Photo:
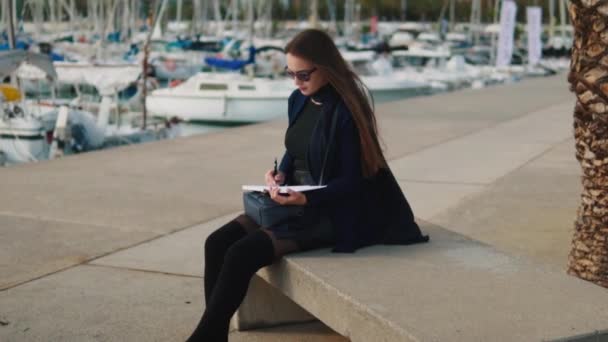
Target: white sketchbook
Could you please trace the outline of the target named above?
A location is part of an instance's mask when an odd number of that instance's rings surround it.
[[[326,187],[325,185],[321,186],[310,186],[307,185],[303,186],[279,186],[279,193],[287,193],[289,189],[296,192],[302,192],[320,189]],[[243,191],[254,191],[259,192],[270,191],[270,187],[263,185],[243,185],[242,188]]]

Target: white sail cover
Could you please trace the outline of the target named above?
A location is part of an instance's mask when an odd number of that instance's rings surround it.
[[[58,76],[58,82],[62,83],[79,84],[89,84],[96,87],[101,96],[109,96],[126,88],[138,79],[142,71],[142,67],[135,65],[98,65],[88,64],[82,65],[69,63],[55,63]]]
[[[40,79],[46,76],[52,80],[57,79],[57,74],[52,62],[51,58],[47,55],[21,50],[11,50],[0,52],[0,77],[4,78],[17,71],[22,64],[26,63],[35,66]]]
[[[134,65],[116,65],[106,64],[102,65],[74,63],[68,62],[54,62],[57,83],[74,84],[87,84],[95,87],[101,96],[110,96],[126,88],[138,79],[141,73],[141,67]],[[22,64],[17,71],[17,76],[22,79],[43,79],[46,75],[39,67],[29,64]]]

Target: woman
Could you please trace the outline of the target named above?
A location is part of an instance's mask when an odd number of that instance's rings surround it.
[[[428,237],[421,234],[410,207],[388,167],[379,142],[375,117],[364,86],[344,60],[330,37],[320,30],[306,30],[297,35],[285,48],[287,59],[286,73],[293,78],[297,87],[288,100],[289,125],[285,138],[286,151],[277,173],[270,169],[265,175],[266,183],[271,187],[270,198],[283,205],[307,205],[321,208],[324,217],[316,222],[291,222],[274,227],[260,227],[251,219],[243,214],[212,233],[205,242],[205,259],[204,282],[206,309],[199,324],[188,341],[227,341],[230,319],[244,298],[250,279],[261,268],[270,264],[285,254],[329,246],[333,246],[333,252],[353,252],[358,248],[378,243],[405,244],[428,241]],[[325,171],[326,188],[303,193],[291,191],[287,196],[279,195],[277,184],[318,184],[325,152],[328,147],[330,151]],[[330,144],[328,137],[333,114],[337,116],[334,140]]]

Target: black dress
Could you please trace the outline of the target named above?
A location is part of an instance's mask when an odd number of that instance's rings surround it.
[[[293,173],[287,177],[290,181],[290,185],[315,185],[310,174],[306,157],[307,151],[314,127],[318,124],[319,119],[322,114],[322,107],[309,100],[296,121],[287,131],[285,138],[285,144],[287,151],[293,158]],[[299,220],[294,220],[268,228],[274,234],[277,239],[290,239],[295,240],[301,250],[308,250],[333,245],[335,242],[335,237],[334,230],[328,217],[322,214],[320,220],[315,222],[306,222]]]

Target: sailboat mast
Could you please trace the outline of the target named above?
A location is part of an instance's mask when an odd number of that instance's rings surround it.
[[[548,33],[549,37],[549,41],[553,42],[553,38],[555,34],[555,0],[549,0],[549,31]]]
[[[54,24],[56,21],[55,1],[56,0],[49,0],[49,8],[50,22]]]
[[[177,0],[177,7],[176,20],[179,24],[181,22],[182,18],[183,0]]]
[[[231,4],[232,26],[233,34],[236,38],[237,32],[237,28],[238,24],[237,19],[238,21],[238,0],[232,0]],[[248,1],[248,4],[252,2]]]
[[[267,37],[271,37],[273,32],[272,31],[272,15],[273,5],[273,1],[269,0],[267,1],[266,16],[266,35]]]
[[[203,34],[208,34],[208,17],[209,3],[207,0],[203,0],[202,5],[202,10],[200,13],[200,19],[201,17],[200,24],[200,28],[199,32]]]
[[[479,35],[481,27],[481,0],[473,0],[472,3],[471,17],[470,28],[469,32],[471,33],[470,39],[476,46],[479,42]]]
[[[153,32],[157,25],[159,25],[165,10],[166,6],[167,0],[162,0],[159,10],[157,5],[152,13],[153,17],[152,24],[148,32],[146,40],[144,46],[144,57],[142,62],[143,70],[143,83],[142,87],[143,105],[143,113],[142,128],[145,129],[147,125],[147,107],[146,103],[147,91],[148,64],[150,48],[150,44]]]
[[[192,15],[190,31],[190,35],[193,36],[198,32],[199,21],[199,17],[201,12],[200,4],[200,0],[193,0],[192,6]]]
[[[248,1],[248,9],[247,13],[248,17],[249,39],[249,42],[250,46],[253,46],[254,28],[254,12],[253,1]]]
[[[14,27],[16,19],[16,0],[9,0],[8,3],[7,14],[8,12],[8,24],[9,22],[8,29],[9,47],[11,50],[15,49],[16,45],[16,40]]]
[[[317,28],[318,26],[318,2],[317,0],[313,0],[311,1],[310,10],[309,23],[312,28]]]
[[[496,59],[497,36],[497,34],[496,33],[492,33],[492,38],[491,59],[491,65],[495,65]],[[496,24],[498,21],[499,9],[500,4],[500,0],[495,0],[494,7],[494,13],[493,24]]]
[[[450,31],[454,31],[455,27],[455,0],[450,0],[450,10],[449,27]]]
[[[99,0],[92,0],[94,1],[93,5],[94,9],[93,14],[94,12],[95,28],[95,32],[100,35],[100,39],[102,39],[103,31],[102,32],[103,3]]]
[[[566,18],[565,1],[563,0],[557,0],[559,1],[560,21],[560,33],[561,31],[562,44],[565,44],[566,38]]]
[[[75,23],[76,25],[76,13],[75,0],[69,0],[69,10],[70,26],[70,30],[73,34],[75,32],[76,28]]]
[[[348,39],[350,39],[352,34],[352,27],[353,13],[354,5],[353,0],[346,0],[344,6],[345,6],[344,11],[344,23],[343,32],[344,36]]]
[[[329,25],[330,32],[337,32],[336,13],[336,1],[332,0],[327,0],[327,5],[330,18],[330,27]]]
[[[129,32],[130,8],[129,4],[130,5],[128,0],[121,0],[123,1],[122,12],[122,19],[120,27],[120,37],[121,41],[126,41],[128,40]]]
[[[216,34],[219,38],[220,37],[224,36],[224,31],[223,20],[221,14],[221,10],[219,2],[219,0],[213,0],[214,12],[214,20],[216,27]]]
[[[4,30],[5,23],[7,22],[6,17],[6,12],[7,4],[4,3],[6,2],[1,2],[0,5],[0,30]]]
[[[355,3],[355,7],[354,16],[355,14],[354,20],[356,24],[355,38],[355,42],[360,40],[361,30],[361,6],[360,2]]]

